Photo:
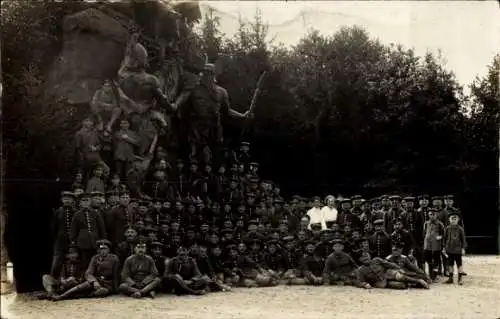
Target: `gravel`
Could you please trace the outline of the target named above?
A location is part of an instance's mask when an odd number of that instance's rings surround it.
[[[166,318],[173,319],[188,318],[225,319],[229,318],[250,319],[366,318],[468,318],[500,318],[500,256],[474,256],[465,258],[465,268],[469,275],[465,277],[463,286],[434,283],[429,290],[388,290],[384,289],[364,290],[352,287],[319,287],[297,286],[293,287],[281,286],[270,288],[254,288],[250,289],[238,288],[226,293],[215,293],[204,296],[181,296],[159,295],[156,299],[137,300],[120,296],[114,296],[104,299],[86,299],[55,302],[37,300],[25,295],[3,295],[1,300],[2,318],[20,318],[24,319],[39,318],[93,318],[97,319],[144,318]]]

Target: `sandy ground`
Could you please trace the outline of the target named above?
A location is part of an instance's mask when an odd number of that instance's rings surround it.
[[[282,286],[271,288],[249,289],[235,289],[231,292],[210,294],[205,296],[159,296],[153,300],[136,300],[119,296],[115,296],[100,300],[73,300],[56,303],[36,300],[22,295],[3,295],[1,300],[2,318],[20,318],[24,319],[37,318],[103,318],[107,319],[124,318],[167,318],[172,319],[189,318],[224,319],[228,318],[251,319],[366,318],[465,318],[469,319],[482,318],[500,318],[500,256],[474,256],[465,258],[466,271],[469,273],[463,286],[454,285],[434,284],[430,290],[364,290],[352,287],[308,287],[304,286],[292,287]]]

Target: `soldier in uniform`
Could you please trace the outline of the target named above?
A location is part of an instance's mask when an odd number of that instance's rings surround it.
[[[307,242],[304,254],[300,262],[300,277],[303,278],[303,283],[307,285],[316,285],[314,286],[322,285],[324,281],[322,276],[324,267],[324,263],[319,256],[316,256],[314,252],[315,250],[315,242],[311,240]],[[293,281],[296,285],[300,282],[299,278],[295,278]]]
[[[415,243],[414,239],[409,231],[403,229],[403,222],[401,218],[397,218],[392,222],[394,229],[391,235],[391,242],[396,243],[404,243],[403,254],[407,256],[412,255],[413,257],[413,252],[415,247]]]
[[[430,278],[426,275],[425,271],[414,264],[407,256],[403,254],[404,244],[405,243],[395,242],[392,248],[392,253],[386,257],[386,260],[393,263],[398,265],[403,271],[405,275],[418,279],[422,279],[429,283],[430,283]]]
[[[203,277],[194,258],[188,256],[188,251],[184,246],[180,246],[177,251],[177,256],[170,260],[166,268],[164,276],[164,286],[167,291],[173,291],[179,295],[183,294],[202,295],[206,294],[208,290],[206,290],[208,283]]]
[[[115,171],[116,174],[119,174],[120,178],[125,178],[128,171],[132,168],[131,166],[135,158],[136,154],[135,149],[140,146],[140,141],[139,137],[135,132],[130,129],[130,125],[127,119],[123,119],[120,123],[120,130],[117,131],[114,136],[114,149]]]
[[[161,283],[154,259],[150,256],[146,254],[146,238],[139,238],[134,249],[134,254],[126,259],[121,272],[121,280],[122,282],[119,287],[121,293],[137,298],[141,298],[145,296],[155,297],[155,290]]]
[[[375,221],[374,220],[375,232],[369,239],[370,247],[371,251],[373,252],[373,256],[376,257],[385,258],[391,251],[391,240],[389,235],[385,232],[384,227],[384,221],[380,219]]]
[[[78,247],[74,246],[71,246],[66,248],[66,260],[63,264],[60,276],[55,277],[51,275],[45,275],[42,277],[42,281],[44,288],[47,293],[46,298],[56,301],[77,296],[77,289],[73,289],[76,287],[82,282],[84,270],[82,268],[79,260]]]
[[[82,128],[75,134],[75,145],[77,156],[78,162],[78,166],[86,172],[88,172],[89,169],[98,164],[102,165],[106,170],[110,170],[109,169],[100,156],[101,144],[99,133],[94,127],[94,124],[91,118],[87,118],[83,120]]]
[[[424,216],[424,221],[426,221],[430,218],[428,218],[428,213],[430,209],[429,204],[429,195],[422,195],[418,197],[419,205],[417,211]]]
[[[130,196],[128,192],[121,192],[118,205],[114,207],[106,214],[104,219],[108,235],[113,247],[117,247],[117,245],[124,241],[125,230],[128,228],[133,226],[135,221],[135,212],[131,209],[130,204]]]
[[[358,266],[355,262],[350,255],[343,251],[344,247],[344,242],[341,238],[337,238],[333,240],[333,252],[326,258],[325,265],[323,272],[323,276],[324,284],[329,285],[348,285],[352,283],[352,273]]]
[[[55,211],[54,218],[52,222],[52,233],[55,234],[55,238],[53,251],[52,264],[50,274],[51,278],[58,278],[60,274],[62,263],[70,242],[71,226],[72,220],[75,213],[75,197],[73,193],[67,191],[61,192],[61,198],[62,206]]]
[[[118,257],[115,255],[110,253],[111,247],[111,242],[108,240],[97,240],[98,254],[93,256],[87,269],[85,275],[86,282],[80,285],[81,291],[85,291],[90,292],[90,297],[103,297],[117,292],[119,283],[119,269],[120,267]]]
[[[95,254],[96,248],[96,241],[99,239],[106,238],[106,234],[104,222],[96,210],[90,209],[90,198],[88,194],[83,194],[80,199],[80,209],[73,217],[71,225],[70,239],[72,244],[76,244],[80,248],[81,260],[83,267],[87,267],[91,258]]]
[[[415,209],[414,204],[415,197],[408,196],[403,199],[406,203],[406,207],[405,222],[407,229],[413,238],[415,243],[413,255],[416,259],[418,264],[421,269],[424,269],[425,258],[423,252],[423,234],[424,216],[422,211]]]
[[[424,288],[428,289],[429,287],[426,281],[422,279],[418,279],[405,275],[403,270],[398,265],[381,258],[376,257],[372,259],[369,253],[363,253],[360,259],[361,266],[355,271],[357,286],[361,288],[369,289],[373,287],[382,288],[405,289],[407,283],[413,283],[419,285]]]
[[[430,276],[432,280],[435,280],[438,272],[439,263],[441,258],[441,249],[442,237],[444,234],[444,224],[437,219],[437,212],[433,209],[428,212],[429,220],[425,222],[424,227],[424,252],[427,264],[428,262]]]

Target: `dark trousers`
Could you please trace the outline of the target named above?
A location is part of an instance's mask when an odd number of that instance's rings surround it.
[[[59,278],[61,272],[65,257],[65,253],[60,251],[56,251],[53,256],[52,259],[51,271],[50,272],[51,277],[55,278]]]
[[[462,255],[460,254],[448,254],[447,263],[449,267],[453,268],[456,263],[457,267],[462,267]]]
[[[121,180],[126,180],[127,174],[128,171],[131,167],[128,161],[116,160],[115,161],[115,173],[119,175]]]
[[[429,266],[429,271],[431,279],[434,279],[436,275],[436,271],[439,265],[441,257],[441,253],[442,252],[438,251],[425,250],[424,252],[426,261]]]
[[[87,269],[91,259],[96,253],[95,249],[80,249],[80,258],[83,269]]]

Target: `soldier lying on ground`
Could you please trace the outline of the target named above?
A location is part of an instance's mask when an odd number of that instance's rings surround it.
[[[404,273],[404,271],[397,265],[380,258],[376,257],[372,259],[369,253],[363,253],[359,260],[362,265],[355,271],[357,283],[357,286],[361,288],[369,289],[373,287],[379,288],[406,289],[406,284],[411,283],[417,284],[423,288],[429,289],[429,286],[425,280],[415,278]]]

